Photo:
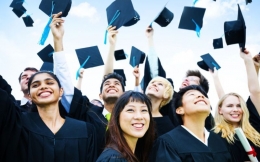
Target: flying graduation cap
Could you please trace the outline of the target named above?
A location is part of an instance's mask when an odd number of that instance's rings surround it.
[[[129,61],[131,62],[129,62],[132,67],[138,66],[138,65],[143,63],[146,56],[145,53],[136,48],[137,47],[132,46],[130,59]]]
[[[252,3],[252,0],[246,0],[246,6],[248,3]]]
[[[80,68],[77,70],[76,79],[79,77],[79,72],[81,68],[83,68],[85,69],[94,67],[104,65],[104,63],[99,50],[97,46],[93,46],[91,47],[84,48],[78,49],[76,49],[76,53],[80,64]]]
[[[21,5],[19,8],[13,8],[13,10],[12,10],[19,19],[27,10]]]
[[[54,65],[52,64],[54,63],[47,62],[43,62],[42,67],[41,65],[40,71],[49,71],[53,72]]]
[[[208,71],[210,68],[213,72],[214,71],[214,67],[218,70],[221,68],[218,64],[210,54],[205,54],[200,57],[204,60],[197,62],[197,65],[202,69]]]
[[[166,6],[168,2],[167,2],[163,8],[152,22],[151,21],[150,27],[152,27],[152,23],[155,22],[162,27],[165,27],[170,24],[170,23],[173,19],[174,18],[174,14],[168,9],[167,10]]]
[[[109,5],[106,9],[107,16],[108,26],[116,26],[116,29],[118,29],[123,26],[127,27],[136,24],[140,19],[140,18],[139,14],[135,11],[132,3],[131,0],[116,0]],[[106,29],[104,44],[106,44],[107,31]]]
[[[24,0],[13,0],[10,5],[9,7],[17,9],[21,8],[24,2]]]
[[[245,48],[246,38],[246,28],[244,19],[241,11],[240,8],[239,3],[238,5],[238,16],[237,20],[233,21],[228,21],[224,23],[225,38],[227,45],[235,44],[239,43],[239,45],[242,49],[243,52]]]
[[[214,49],[218,49],[223,48],[223,44],[222,37],[221,38],[213,39],[213,45]]]
[[[71,7],[71,0],[42,0],[39,6],[39,9],[44,12],[48,17],[49,15],[49,20],[45,27],[41,38],[39,42],[40,45],[44,45],[45,42],[48,36],[50,29],[50,27],[49,26],[52,20],[52,14],[56,14],[60,12],[62,12],[62,17],[66,17],[67,16],[69,11]]]
[[[41,58],[43,62],[46,62],[53,63],[53,54],[54,50],[52,46],[50,44],[48,45],[42,49],[42,50],[37,53],[37,55]]]
[[[22,17],[24,22],[27,28],[28,27],[33,27],[33,22],[34,24],[33,18],[32,20],[31,16],[27,15],[28,16]]]
[[[115,60],[117,61],[126,59],[128,57],[127,53],[126,55],[123,49],[119,49],[121,50],[116,50],[114,53]]]
[[[181,17],[178,28],[183,29],[189,30],[193,30],[196,31],[198,38],[200,35],[200,31],[203,25],[203,19],[206,9],[206,8],[191,7],[185,6],[183,11]]]
[[[114,69],[114,72],[118,74],[123,77],[124,81],[124,86],[126,86],[126,77],[123,69]]]

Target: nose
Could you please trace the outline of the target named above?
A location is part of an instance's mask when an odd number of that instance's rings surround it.
[[[136,111],[134,115],[134,119],[138,120],[142,120],[143,118],[143,116],[141,112],[140,111]]]
[[[204,100],[205,96],[201,94],[202,95],[197,95],[197,98],[203,98]]]

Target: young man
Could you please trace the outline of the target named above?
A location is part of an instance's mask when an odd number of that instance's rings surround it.
[[[21,90],[23,93],[23,98],[21,100],[17,100],[17,104],[18,104],[22,112],[30,112],[31,110],[31,106],[32,104],[30,100],[29,101],[28,86],[28,82],[31,76],[37,72],[39,71],[35,68],[31,67],[26,67],[28,68],[25,68],[23,72],[20,74],[18,79],[19,81],[20,87],[21,85]]]

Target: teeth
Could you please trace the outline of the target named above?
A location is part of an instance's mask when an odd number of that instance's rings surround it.
[[[234,117],[238,117],[240,115],[236,114],[234,114],[230,116]]]
[[[49,93],[51,92],[44,92],[40,94],[40,96],[45,97],[51,94]]]
[[[142,124],[133,124],[134,127],[136,127],[140,128],[144,125]]]
[[[200,103],[201,104],[207,104],[203,101],[198,101],[196,104]]]

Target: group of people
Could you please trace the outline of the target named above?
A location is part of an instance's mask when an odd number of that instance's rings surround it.
[[[219,162],[240,162],[249,161],[248,154],[252,155],[260,159],[260,89],[258,75],[260,60],[259,54],[252,58],[250,51],[240,51],[240,56],[244,61],[247,74],[248,86],[250,95],[246,103],[239,94],[233,93],[225,94],[216,70],[210,71],[212,75],[219,99],[214,117],[211,114],[211,109],[210,100],[207,95],[209,84],[206,78],[197,70],[188,70],[178,92],[174,91],[174,86],[170,79],[166,78],[166,74],[154,48],[153,38],[154,30],[150,26],[146,30],[146,35],[148,39],[149,51],[145,64],[143,85],[141,86],[139,81],[140,73],[137,65],[133,70],[133,74],[136,80],[134,90],[125,91],[123,76],[113,72],[114,53],[117,39],[117,32],[113,26],[108,27],[109,49],[104,69],[104,76],[100,88],[100,98],[104,102],[100,104],[99,100],[90,101],[81,91],[81,84],[83,76],[83,71],[81,71],[78,85],[74,87],[70,76],[67,62],[65,57],[66,53],[63,48],[64,20],[60,17],[62,13],[54,14],[50,26],[54,41],[54,73],[46,71],[39,71],[34,68],[26,68],[19,77],[19,82],[24,95],[22,101],[17,101],[11,94],[11,87],[4,78],[0,77],[0,161],[60,161],[76,162],[91,161],[103,162],[108,161],[124,161],[135,162],[158,161],[180,161],[191,162],[195,161],[206,162],[212,161]],[[254,151],[246,152],[235,132],[235,128],[241,128]]]

